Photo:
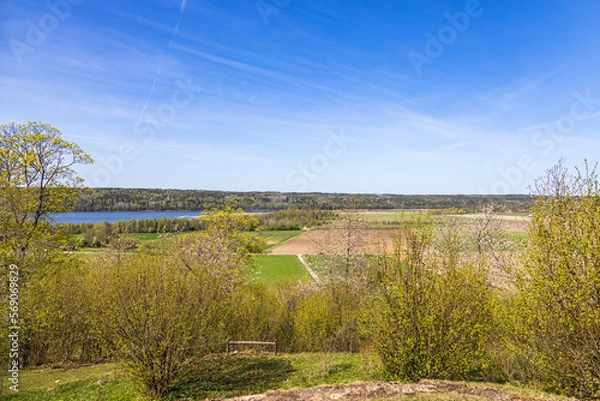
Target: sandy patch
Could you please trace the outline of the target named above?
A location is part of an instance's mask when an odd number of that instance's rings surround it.
[[[356,384],[323,386],[302,390],[282,390],[270,391],[264,394],[232,398],[231,401],[309,401],[336,400],[353,401],[405,396],[413,396],[419,394],[442,394],[451,395],[461,398],[465,396],[479,397],[487,400],[508,401],[530,401],[543,400],[543,398],[533,398],[488,387],[471,385],[459,383],[442,383],[430,381],[423,381],[419,383],[360,383]]]

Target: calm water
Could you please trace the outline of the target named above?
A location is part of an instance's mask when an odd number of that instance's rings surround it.
[[[58,213],[54,214],[54,221],[57,223],[99,223],[105,221],[112,223],[119,221],[140,220],[149,219],[170,218],[168,219],[183,218],[191,219],[201,214],[201,211],[132,211],[128,212],[80,212]]]

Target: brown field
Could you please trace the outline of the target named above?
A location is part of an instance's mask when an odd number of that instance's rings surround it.
[[[309,255],[324,254],[344,254],[348,244],[352,245],[352,253],[378,253],[384,251],[389,252],[393,250],[393,241],[392,234],[397,233],[400,228],[356,228],[348,230],[331,228],[321,228],[311,230],[283,244],[272,249],[269,253],[276,254],[305,254]],[[505,232],[520,233],[526,233],[531,218],[526,216],[504,216],[500,215],[496,218],[502,220]],[[454,216],[461,219],[467,224],[471,220],[481,217],[481,215],[470,214]]]
[[[360,229],[351,229],[349,235],[347,230],[327,229],[314,229],[279,246],[272,249],[270,253],[275,254],[306,254],[310,255],[319,254],[330,254],[343,253],[347,243],[352,244],[353,253],[376,253],[382,249],[389,252],[393,249],[393,241],[392,234],[398,232],[398,229],[390,228],[362,228]]]

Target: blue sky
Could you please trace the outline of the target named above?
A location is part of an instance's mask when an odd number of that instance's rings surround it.
[[[0,3],[0,89],[0,123],[42,120],[60,129],[66,139],[77,142],[97,163],[77,169],[90,186],[377,193],[527,193],[535,178],[564,157],[567,165],[581,165],[584,159],[600,161],[600,54],[598,50],[600,3],[595,1],[527,1],[319,0],[163,0],[131,1],[53,0],[47,1],[5,0]]]

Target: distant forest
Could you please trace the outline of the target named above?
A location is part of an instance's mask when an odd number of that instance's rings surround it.
[[[267,210],[271,211],[301,209],[325,210],[368,209],[444,209],[455,208],[470,212],[476,211],[486,204],[495,203],[506,212],[527,212],[531,201],[530,195],[415,195],[369,194],[315,193],[249,192],[238,192],[195,190],[149,189],[103,188],[82,190],[76,209],[78,211],[165,211],[169,210],[182,211],[201,210],[231,206],[242,208],[247,211],[258,210]]]

